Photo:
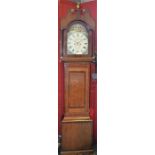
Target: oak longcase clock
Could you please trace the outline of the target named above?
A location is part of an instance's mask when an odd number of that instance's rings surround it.
[[[61,20],[61,60],[64,65],[64,103],[65,101],[64,117],[62,121],[62,140],[61,155],[92,155],[93,153],[92,145],[93,141],[92,139],[93,137],[93,122],[90,116],[89,106],[90,102],[90,79],[91,75],[90,70],[90,66],[91,62],[95,60],[94,53],[96,47],[94,39],[95,33],[95,23],[90,14],[88,10],[82,9],[71,9],[65,18]]]

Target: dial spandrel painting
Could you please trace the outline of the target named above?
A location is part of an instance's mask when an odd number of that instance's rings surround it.
[[[67,34],[67,54],[70,55],[87,55],[88,53],[88,34],[86,29],[83,25],[78,23],[79,24],[73,24],[70,28],[68,33]]]

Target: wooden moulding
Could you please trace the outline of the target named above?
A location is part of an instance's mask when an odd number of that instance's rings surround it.
[[[62,152],[67,151],[87,150],[92,149],[93,140],[92,138],[93,122],[90,118],[90,120],[86,120],[78,121],[77,120],[73,121],[74,120],[68,121],[62,121],[62,142],[61,149],[62,147]]]
[[[90,116],[86,117],[71,117],[73,116],[69,117],[70,116],[66,117],[66,115],[62,121],[63,123],[66,122],[87,122],[88,121],[89,123],[90,119]]]
[[[95,56],[91,57],[77,57],[79,56],[73,57],[69,57],[65,56],[67,57],[63,57],[59,58],[62,60],[60,61],[69,62],[91,62],[95,60]]]
[[[61,152],[61,155],[93,155],[93,150],[91,148],[90,150],[86,150],[76,151],[67,151]]]

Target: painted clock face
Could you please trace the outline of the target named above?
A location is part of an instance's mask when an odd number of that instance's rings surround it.
[[[79,24],[73,24],[69,30],[69,32],[67,34],[67,54],[72,55],[87,55],[88,53],[88,34],[86,28],[82,25],[78,23]]]

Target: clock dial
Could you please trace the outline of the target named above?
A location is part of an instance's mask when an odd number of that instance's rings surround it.
[[[88,34],[84,26],[80,24],[76,24],[72,25],[67,35],[67,54],[74,55],[87,55],[88,53]]]

